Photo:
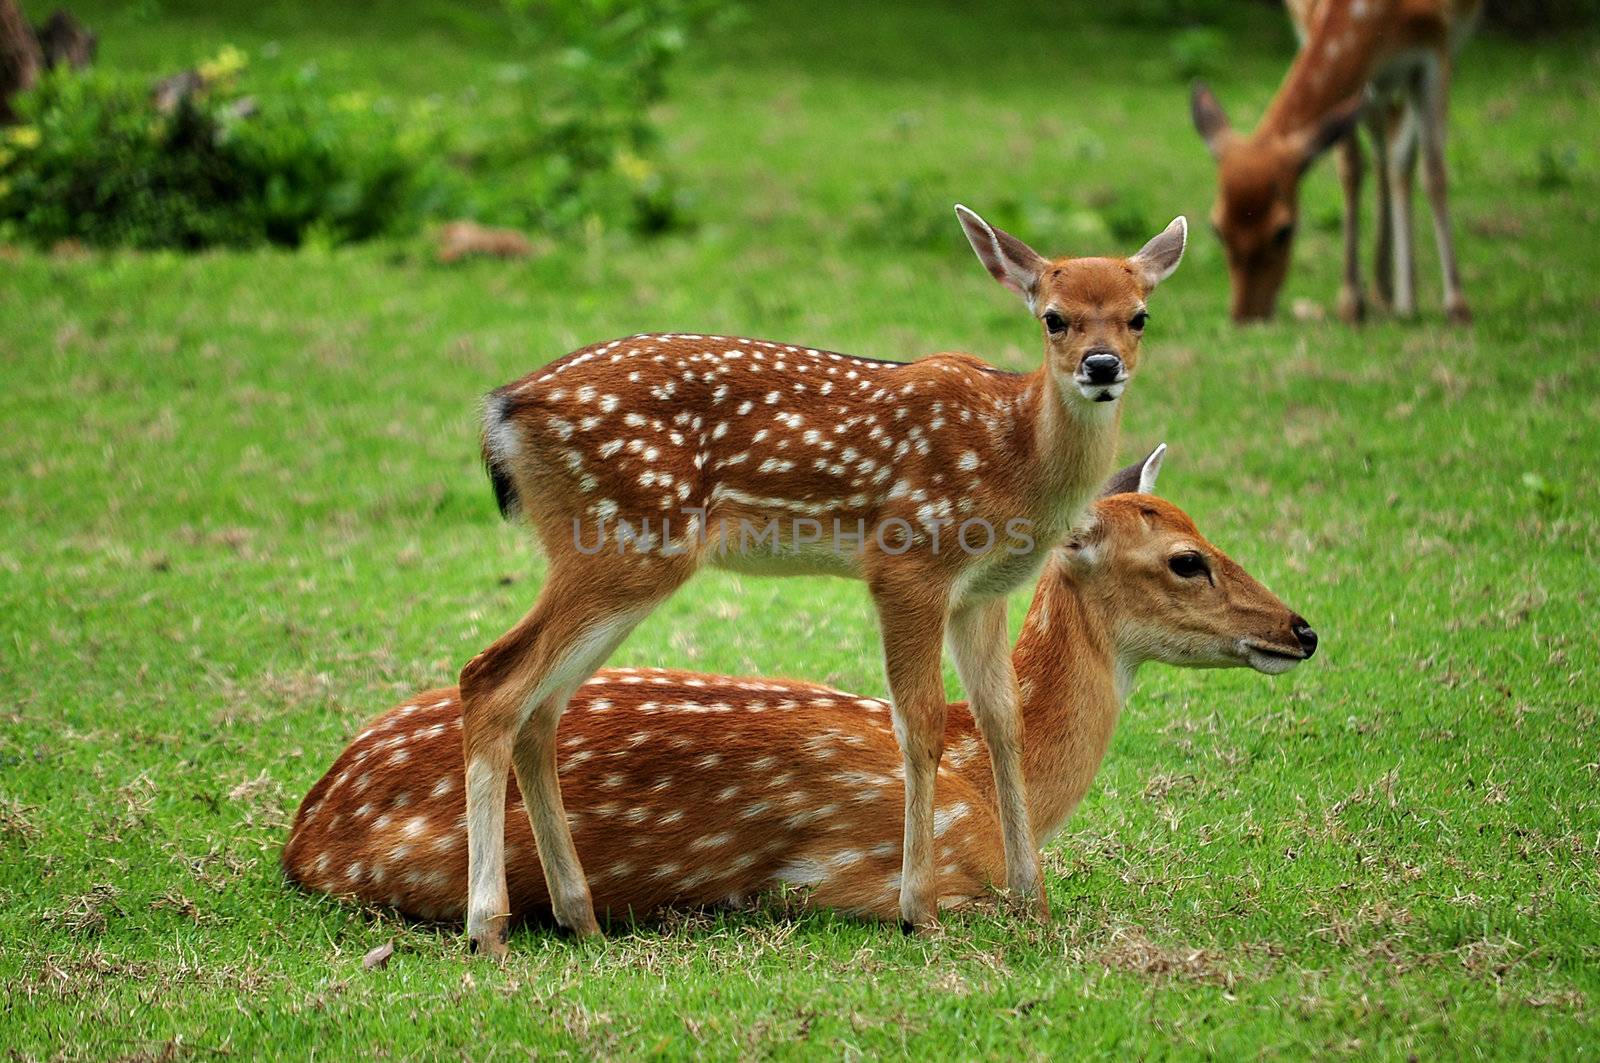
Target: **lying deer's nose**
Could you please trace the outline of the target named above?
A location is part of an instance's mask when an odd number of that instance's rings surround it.
[[[1316,633],[1303,618],[1296,615],[1291,622],[1291,629],[1308,659],[1315,653],[1319,641]]]
[[[1084,358],[1080,365],[1080,371],[1090,384],[1107,384],[1114,383],[1122,372],[1123,362],[1115,353],[1104,352],[1102,353],[1091,353]]]

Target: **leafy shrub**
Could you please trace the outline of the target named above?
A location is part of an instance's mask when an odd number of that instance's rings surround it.
[[[665,96],[667,70],[691,33],[706,32],[732,9],[708,0],[505,0],[512,26],[530,59],[484,95],[496,103],[447,128],[432,100],[409,106],[327,88],[311,67],[292,72],[249,69],[244,55],[231,47],[196,69],[201,90],[159,108],[147,84],[117,74],[53,72],[18,102],[24,124],[0,136],[0,238],[22,237],[45,243],[74,238],[90,245],[193,248],[215,245],[342,243],[411,230],[423,219],[465,215],[480,221],[549,231],[599,226],[652,234],[684,224],[685,196],[656,159],[660,139],[651,109]]]
[[[493,129],[494,142],[480,145],[479,171],[493,176],[482,183],[476,212],[486,220],[543,228],[567,229],[580,222],[609,222],[641,233],[661,232],[684,223],[684,196],[656,159],[660,136],[651,109],[666,96],[666,73],[688,40],[734,18],[738,8],[705,0],[504,0],[518,39],[535,64],[515,70],[506,85],[518,96],[521,113],[513,129]]]
[[[396,124],[373,111],[327,101],[313,84],[288,82],[254,94],[248,107],[234,85],[243,57],[234,51],[201,67],[209,88],[184,98],[168,111],[158,109],[146,84],[110,73],[54,71],[17,103],[24,124],[10,130],[0,154],[0,226],[42,243],[74,238],[90,245],[182,248],[269,243],[297,246],[310,239],[339,244],[411,227],[426,207],[429,145],[402,137]]]

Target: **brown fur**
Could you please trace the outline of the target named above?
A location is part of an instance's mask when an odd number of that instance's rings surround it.
[[[614,917],[643,916],[661,907],[741,903],[785,884],[802,887],[805,904],[897,920],[904,776],[886,702],[803,682],[732,678],[653,669],[607,669],[585,682],[571,702],[558,734],[559,768],[578,850],[597,909]],[[1013,657],[1023,685],[1024,759],[1035,845],[1056,834],[1083,797],[1103,757],[1134,670],[1146,659],[1201,666],[1247,664],[1241,640],[1253,640],[1290,660],[1302,654],[1302,620],[1205,539],[1177,507],[1147,494],[1121,494],[1097,503],[1092,529],[1055,552],[1040,581]],[[282,859],[288,876],[309,888],[389,907],[420,918],[458,920],[465,914],[467,873],[459,690],[428,691],[391,710],[358,735],[304,800]],[[964,702],[948,707],[935,815],[936,896],[941,906],[965,903],[1005,880],[1006,864],[992,776],[977,725]],[[547,920],[552,907],[533,838],[514,790],[506,798],[510,915]],[[1212,578],[1179,578],[1168,567],[1171,556],[1193,550],[1205,556]]]
[[[1046,333],[1045,363],[1033,374],[1004,373],[969,355],[942,354],[904,365],[759,340],[690,334],[640,335],[583,348],[492,394],[488,402],[483,449],[503,505],[525,515],[550,560],[549,576],[532,611],[461,673],[474,889],[467,930],[476,946],[499,951],[505,901],[500,872],[504,767],[511,761],[541,850],[558,921],[582,933],[597,930],[579,854],[572,845],[556,780],[555,727],[567,698],[638,621],[706,563],[755,573],[833,573],[866,581],[877,609],[908,779],[905,919],[922,926],[934,919],[931,852],[934,773],[942,752],[944,701],[939,654],[947,634],[997,765],[1013,890],[1042,898],[1018,765],[1016,691],[1003,631],[1004,594],[1029,578],[1091,497],[1114,454],[1123,383],[1138,362],[1140,330],[1131,326],[1151,288],[1174,269],[1183,246],[1180,221],[1131,259],[1046,259],[965,211],[962,222],[987,269],[1044,317],[1071,327]],[[860,550],[749,550],[741,529],[771,527],[791,547],[809,523],[819,532],[867,530]],[[1074,380],[1088,358],[1109,351],[1121,359],[1122,380],[1090,389]],[[973,551],[951,546],[957,523],[984,520],[996,535]],[[650,550],[623,548],[619,521],[655,537]],[[1025,521],[1031,543],[1019,556],[1006,552],[1012,522]],[[946,521],[944,547],[934,548],[938,521]]]
[[[1371,89],[1377,102],[1365,112],[1381,159],[1392,157],[1399,169],[1380,175],[1379,295],[1386,304],[1395,298],[1389,261],[1392,246],[1402,247],[1409,271],[1409,168],[1416,146],[1405,143],[1412,119],[1420,125],[1429,176],[1429,191],[1446,272],[1446,307],[1453,318],[1466,319],[1445,207],[1443,152],[1444,109],[1454,51],[1478,16],[1482,0],[1290,0],[1289,9],[1304,44],[1254,134],[1235,133],[1207,88],[1197,84],[1193,102],[1195,124],[1218,161],[1219,189],[1211,220],[1227,251],[1233,319],[1241,321],[1270,318],[1288,269],[1298,214],[1298,186],[1311,161],[1335,143],[1341,144],[1340,171],[1346,198],[1346,269],[1339,307],[1346,320],[1359,320],[1364,312],[1356,243],[1358,199],[1364,164],[1355,126],[1363,116],[1363,96]],[[1392,232],[1389,202],[1403,194],[1404,232]],[[1395,309],[1410,313],[1408,297]]]

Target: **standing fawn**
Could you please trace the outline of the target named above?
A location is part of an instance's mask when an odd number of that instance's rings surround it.
[[[658,670],[607,669],[579,687],[560,731],[559,768],[576,839],[596,903],[613,917],[642,916],[659,907],[740,903],[784,885],[804,887],[804,902],[890,920],[899,918],[902,765],[885,702],[806,683],[742,679]],[[1097,502],[1088,531],[1051,554],[1013,656],[1022,683],[1023,765],[1036,846],[1057,833],[1085,794],[1099,766],[1139,665],[1149,660],[1198,667],[1247,665],[1274,675],[1313,655],[1317,638],[1301,619],[1205,539],[1180,509],[1150,495],[1160,452],[1114,479],[1113,489],[1139,489]],[[310,792],[299,812],[282,860],[288,877],[312,889],[393,907],[418,918],[460,920],[468,909],[459,690],[421,693],[364,729]],[[979,897],[1006,875],[996,789],[972,714],[960,703],[951,706],[944,733],[951,754],[938,770],[936,898],[943,908]],[[531,835],[513,793],[507,801],[511,914],[547,918],[552,905]]]
[[[513,763],[559,923],[581,934],[597,931],[590,893],[563,807],[557,772],[557,724],[568,699],[638,623],[704,564],[770,574],[829,573],[863,579],[874,598],[907,778],[902,916],[913,927],[934,922],[934,777],[941,756],[944,715],[940,644],[946,637],[993,761],[1011,890],[1029,904],[1043,901],[1020,767],[1016,680],[1006,651],[1005,594],[1030,578],[1091,497],[1114,456],[1123,390],[1136,366],[1148,295],[1180,262],[1186,229],[1180,217],[1131,258],[1046,258],[958,206],[966,236],[991,275],[1023,298],[1044,329],[1044,365],[1028,375],[1002,372],[969,355],[942,354],[904,365],[758,340],[698,335],[640,335],[583,348],[488,396],[482,449],[503,513],[519,512],[530,522],[550,561],[546,582],[532,611],[461,671],[470,871],[467,931],[475,948],[501,954],[508,908],[504,859],[507,772]]]
[[[1444,308],[1451,322],[1467,323],[1471,316],[1461,287],[1448,208],[1445,154],[1448,95],[1454,55],[1477,20],[1482,0],[1287,0],[1302,46],[1254,135],[1236,134],[1210,90],[1197,82],[1192,93],[1192,120],[1218,164],[1219,191],[1211,220],[1226,248],[1232,293],[1231,314],[1236,321],[1271,318],[1288,267],[1298,211],[1297,186],[1310,163],[1335,143],[1341,144],[1340,177],[1344,194],[1344,266],[1338,311],[1352,323],[1365,316],[1358,250],[1359,199],[1364,163],[1356,125],[1366,121],[1376,157],[1378,198],[1375,270],[1379,303],[1404,317],[1415,313],[1415,269],[1412,242],[1412,181],[1420,138],[1424,177],[1443,274]]]

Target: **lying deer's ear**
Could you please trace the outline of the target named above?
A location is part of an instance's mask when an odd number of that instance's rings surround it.
[[[1102,557],[1103,529],[1098,520],[1091,509],[1080,525],[1075,527],[1057,551],[1062,564],[1069,573],[1082,573],[1097,564]]]
[[[1148,242],[1129,262],[1140,272],[1147,292],[1171,275],[1180,263],[1186,246],[1187,228],[1186,217],[1180,216],[1172,221],[1167,228]]]
[[[1204,82],[1196,81],[1193,85],[1191,95],[1191,113],[1193,124],[1214,158],[1219,160],[1227,143],[1234,135],[1228,118],[1208,86]]]
[[[1141,466],[1137,492],[1154,496],[1156,483],[1167,448],[1165,442],[1157,445]]]
[[[1039,279],[1047,264],[1045,259],[1016,237],[990,225],[974,212],[957,203],[955,211],[971,246],[985,267],[996,280],[1022,297],[1032,309]]]
[[[1163,442],[1157,446],[1145,459],[1125,467],[1112,475],[1100,490],[1100,497],[1126,493],[1136,493],[1153,494],[1156,481],[1167,447]]]

